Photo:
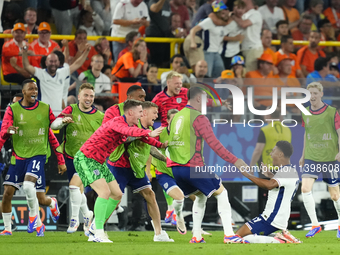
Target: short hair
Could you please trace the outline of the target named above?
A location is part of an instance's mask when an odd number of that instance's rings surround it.
[[[170,63],[173,63],[175,58],[182,58],[184,61],[184,56],[180,54],[176,54],[173,56],[172,57],[170,60]]]
[[[324,25],[330,23],[330,22],[326,17],[325,19],[319,20],[317,24],[318,29],[322,28]]]
[[[242,9],[246,8],[246,5],[244,1],[240,0],[236,0],[235,2],[234,0],[234,6],[236,6],[240,9]]]
[[[188,100],[195,98],[197,98],[195,97],[204,93],[204,92],[201,88],[197,87],[192,87],[188,90],[187,95]]]
[[[27,84],[31,83],[35,83],[37,85],[35,80],[31,79],[25,79],[22,83],[22,88],[24,88]]]
[[[319,4],[320,4],[324,5],[324,1],[322,0],[311,0],[309,5],[311,9],[313,7],[314,7]]]
[[[92,62],[94,60],[92,59],[99,57],[103,58],[104,61],[104,56],[100,54],[95,54],[97,55],[93,55],[91,59]]]
[[[169,111],[168,109],[167,116],[168,121],[169,120],[171,116],[172,115],[177,113],[180,111],[177,109],[170,109]]]
[[[144,101],[146,102],[142,102],[142,106],[143,110],[148,109],[153,107],[158,109],[158,105],[154,103],[149,101]]]
[[[44,69],[46,68],[46,62],[45,64],[47,57],[45,54],[44,56],[42,56],[40,63],[41,68]]]
[[[183,76],[179,73],[175,71],[170,71],[166,77],[166,81],[167,81],[175,77],[180,77],[178,78],[183,79]]]
[[[280,25],[287,24],[285,25],[289,25],[288,21],[286,20],[281,20],[276,23],[276,28],[278,29]]]
[[[293,39],[294,38],[290,35],[283,35],[281,38],[281,45],[283,43],[287,43],[289,39]]]
[[[95,90],[92,84],[88,83],[83,83],[79,88],[78,94],[79,93],[83,90],[86,89],[88,89],[93,90],[95,93]]]
[[[285,158],[290,158],[292,156],[293,152],[293,147],[291,143],[290,142],[281,140],[276,143],[276,147],[280,149],[284,155]]]
[[[101,44],[101,43],[103,40],[107,40],[106,37],[102,37],[98,38],[95,42],[94,48],[95,47],[96,47]]]
[[[36,9],[32,7],[27,7],[29,8],[26,8],[24,12],[24,17],[26,15],[27,11],[32,11],[36,13],[37,13],[37,10]]]
[[[325,67],[327,67],[328,62],[327,58],[321,57],[320,57],[316,59],[314,63],[314,70],[316,71],[320,71]]]
[[[108,69],[110,69],[112,72],[112,67],[110,65],[106,64],[104,64],[103,69],[102,67],[101,73],[103,73]]]
[[[126,96],[127,95],[128,96],[135,91],[142,89],[143,89],[141,86],[137,85],[132,85],[132,86],[128,88]]]
[[[13,98],[18,97],[23,97],[23,93],[16,93],[13,97]]]
[[[127,100],[126,100],[123,107],[123,111],[126,112],[132,108],[139,106],[143,105],[142,104],[142,102],[140,101],[135,100],[131,99]]]
[[[87,31],[83,29],[78,29],[75,33],[75,39],[78,35],[82,34],[86,34],[87,36]]]
[[[59,60],[61,66],[63,66],[65,61],[65,57],[63,53],[61,51],[57,50],[53,51],[54,54],[56,54]]]
[[[309,84],[308,83],[307,90],[311,88],[315,88],[319,90],[321,92],[323,92],[323,85],[319,82],[313,82]]]
[[[153,64],[149,64],[147,68],[147,72],[152,68],[157,68],[158,69],[157,65]]]
[[[133,43],[134,41],[134,37],[139,36],[139,32],[135,31],[132,31],[130,32],[126,35],[125,40],[126,43],[131,42]]]
[[[301,20],[305,19],[309,20],[313,20],[313,17],[312,16],[308,14],[304,14],[301,19]]]

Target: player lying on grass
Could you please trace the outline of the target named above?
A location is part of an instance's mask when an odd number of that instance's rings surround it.
[[[273,160],[274,172],[269,172],[263,164],[262,169],[266,169],[263,173],[271,179],[269,180],[254,177],[249,171],[249,169],[242,168],[240,171],[246,177],[261,188],[269,190],[266,206],[262,214],[243,225],[243,226],[235,233],[251,243],[300,243],[300,241],[291,235],[287,230],[288,221],[290,216],[291,208],[291,202],[298,188],[299,180],[297,172],[295,168],[291,167],[290,158],[293,153],[293,147],[288,141],[278,141],[270,154]],[[281,229],[283,233],[278,233],[273,237],[267,236]]]

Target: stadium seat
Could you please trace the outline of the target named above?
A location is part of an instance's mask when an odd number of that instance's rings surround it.
[[[141,83],[137,82],[133,83],[121,82],[117,82],[113,84],[112,88],[111,93],[118,93],[119,95],[119,103],[124,102],[127,98],[126,93],[130,86],[135,85],[141,86]]]
[[[2,86],[7,85],[20,85],[16,83],[10,83],[4,80],[4,77],[2,68],[0,68],[1,70],[1,84]]]
[[[173,69],[163,68],[158,68],[157,80],[158,78],[160,81],[162,73],[165,72],[171,71]]]

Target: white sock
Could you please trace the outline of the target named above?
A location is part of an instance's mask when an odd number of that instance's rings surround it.
[[[222,223],[224,231],[224,233],[226,236],[230,236],[234,235],[234,233],[232,227],[231,208],[228,197],[228,194],[226,189],[224,189],[221,194],[220,194],[214,197],[217,199],[217,206],[218,212],[220,216]]]
[[[340,197],[337,201],[333,201],[335,209],[336,209],[338,216],[338,224],[340,227]]]
[[[166,205],[168,206],[168,210],[167,208],[168,211],[173,211],[174,209],[174,204],[170,205]],[[173,201],[173,203],[174,203],[174,202]]]
[[[251,243],[281,243],[273,237],[268,236],[254,235],[248,235],[244,237],[243,238],[243,239],[249,241]]]
[[[72,185],[69,186],[70,195],[70,199],[72,211],[72,215],[71,219],[74,219],[78,221],[79,223],[79,212],[82,200],[82,196],[80,190],[80,188],[76,186]]]
[[[37,220],[37,227],[40,227],[42,224],[40,216],[40,209],[39,202],[36,196],[37,213],[37,217],[38,215]]]
[[[8,213],[2,213],[2,217],[4,222],[4,226],[5,230],[9,231],[9,232],[13,231],[11,229],[11,224],[12,212]]]
[[[193,236],[196,237],[197,240],[201,240],[202,239],[201,230],[201,226],[205,211],[207,198],[205,195],[201,194],[199,195],[197,195],[195,200],[193,204],[192,212],[193,222],[193,227],[192,232],[193,230]]]
[[[83,192],[81,195],[82,198],[80,206],[80,211],[82,212],[83,216],[83,217],[87,217],[87,216],[89,213],[90,212],[88,208],[87,202],[87,198],[85,194]]]
[[[182,210],[183,210],[184,203],[184,199],[180,200],[173,200],[173,205],[175,212],[175,214],[178,216],[176,217],[183,218]]]
[[[51,199],[51,204],[48,206],[52,209],[55,208],[55,201],[49,197],[47,197]]]
[[[39,205],[37,204],[36,189],[33,182],[28,181],[24,181],[23,184],[23,190],[25,193],[29,209],[30,209],[29,214],[30,217],[35,217],[37,214]]]
[[[124,212],[124,208],[119,205],[118,206],[116,210],[117,213],[121,213]]]
[[[312,226],[319,226],[319,225],[316,214],[315,206],[315,202],[313,197],[312,192],[307,192],[309,193],[302,193],[303,202],[306,210],[311,220]]]

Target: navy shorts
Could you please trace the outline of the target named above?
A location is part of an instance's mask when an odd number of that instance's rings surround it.
[[[210,175],[213,177],[211,178],[191,178],[190,175],[190,167],[178,166],[173,166],[172,169],[175,180],[177,184],[183,192],[186,197],[199,191],[203,193],[205,196],[209,197],[217,190],[218,190],[221,184],[221,180],[216,174]]]
[[[131,187],[133,192],[133,193],[137,193],[144,189],[149,188],[151,189],[151,185],[149,180],[146,174],[143,178],[136,178],[132,169],[130,168],[125,168],[115,167],[107,163],[107,165],[113,175],[118,183],[121,190],[124,193],[125,188],[127,185]]]
[[[255,217],[255,218],[245,223],[253,234],[262,235],[268,236],[270,234],[278,230],[280,230],[269,223],[260,215],[259,217]]]
[[[10,165],[9,169],[5,177],[5,182],[4,180],[3,185],[9,185],[13,186],[18,189],[21,187],[25,178],[25,175],[29,175],[33,177],[37,178],[36,186],[37,192],[45,192],[45,174],[44,167],[46,160],[46,155],[38,155],[40,156],[35,156],[31,158],[20,160],[16,158],[16,165]]]
[[[318,179],[318,178],[322,173],[323,181],[326,183],[331,187],[334,186],[338,186],[340,182],[340,177],[339,179],[340,171],[339,173],[340,167],[340,165],[338,161],[326,162],[318,162],[306,159],[303,167],[303,171],[302,178],[306,178],[307,177]]]
[[[164,191],[168,194],[172,189],[178,187],[176,182],[175,179],[168,175],[164,173],[160,174],[156,174],[156,178],[158,182],[162,187]]]
[[[67,157],[65,157],[65,162],[67,169],[67,176],[69,181],[69,183],[72,178],[74,174],[75,174],[79,175],[78,174],[75,169],[73,162],[73,159],[71,159]]]

